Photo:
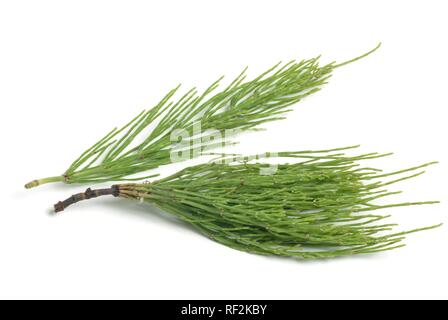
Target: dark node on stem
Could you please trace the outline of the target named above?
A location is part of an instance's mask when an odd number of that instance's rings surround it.
[[[93,198],[99,197],[100,196],[111,195],[115,197],[118,197],[120,193],[118,185],[113,185],[112,187],[103,189],[97,189],[93,190],[89,187],[84,193],[80,193],[73,195],[64,201],[60,201],[54,205],[55,214],[64,210],[69,206],[80,201],[87,200]]]
[[[38,180],[34,180],[30,182],[25,185],[26,190],[27,189],[30,189],[35,187],[39,185],[39,181]]]

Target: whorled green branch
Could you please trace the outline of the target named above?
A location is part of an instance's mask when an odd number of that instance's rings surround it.
[[[278,165],[272,175],[260,175],[260,170],[267,167],[265,163],[249,161],[222,161],[189,167],[173,175],[150,183],[136,184],[119,184],[105,190],[88,190],[55,205],[55,211],[61,211],[75,202],[106,194],[150,203],[194,226],[202,233],[212,239],[229,247],[253,253],[311,259],[377,252],[401,247],[406,234],[437,227],[433,226],[402,232],[392,232],[393,224],[380,222],[389,216],[376,213],[379,209],[437,203],[437,201],[395,203],[381,203],[377,201],[400,192],[386,190],[390,185],[420,175],[430,163],[385,174],[377,169],[359,166],[359,161],[387,156],[375,153],[350,156],[340,153],[342,149],[277,153],[277,157],[300,162]]]
[[[334,69],[362,58],[375,51],[379,46],[364,55],[340,64],[332,63],[323,66],[319,66],[319,57],[298,62],[292,61],[283,65],[279,63],[254,79],[246,82],[245,70],[221,92],[214,93],[222,78],[219,79],[201,94],[194,87],[176,101],[172,97],[177,93],[179,86],[170,91],[155,107],[141,113],[121,129],[115,128],[77,158],[62,175],[32,181],[24,187],[30,188],[47,183],[57,182],[74,183],[96,183],[109,181],[138,180],[149,178],[144,176],[132,178],[135,174],[139,174],[171,162],[171,152],[176,149],[177,144],[171,140],[171,134],[174,129],[182,129],[192,137],[195,123],[200,121],[203,140],[207,135],[207,130],[213,130],[223,133],[232,129],[242,131],[252,129],[266,122],[283,119],[286,112],[291,111],[288,108],[305,97],[319,90],[326,82]],[[202,150],[222,145],[222,141],[210,141],[201,145]],[[200,156],[200,152],[191,156]]]

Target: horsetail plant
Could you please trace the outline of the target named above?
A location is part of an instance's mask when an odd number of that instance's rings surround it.
[[[384,187],[422,174],[421,169],[434,163],[429,163],[399,171],[384,173],[377,169],[359,166],[358,161],[382,157],[388,155],[375,153],[349,156],[339,152],[350,147],[330,150],[277,153],[278,158],[299,161],[295,163],[278,164],[273,175],[259,174],[266,164],[259,161],[254,163],[253,158],[235,159],[222,158],[217,161],[189,167],[175,174],[157,181],[135,184],[118,184],[106,189],[91,190],[75,195],[54,206],[56,212],[62,211],[70,205],[82,200],[107,195],[150,203],[192,225],[205,235],[222,244],[232,248],[253,253],[310,259],[379,252],[403,246],[402,241],[407,234],[436,227],[432,226],[401,232],[390,232],[394,224],[378,223],[389,216],[374,213],[379,209],[436,203],[436,201],[377,204],[379,199],[399,193],[388,191]]]
[[[78,157],[62,175],[35,180],[25,185],[28,189],[43,184],[56,182],[73,183],[97,183],[111,181],[135,181],[149,178],[144,176],[135,178],[134,175],[171,163],[171,155],[178,145],[172,141],[171,133],[176,129],[183,129],[192,136],[196,122],[200,121],[202,131],[213,130],[228,134],[229,130],[246,130],[253,129],[266,122],[283,119],[286,112],[290,111],[289,107],[309,95],[319,90],[327,81],[334,69],[360,59],[375,51],[379,46],[358,57],[340,64],[332,63],[323,66],[319,66],[319,57],[298,62],[292,61],[284,65],[277,64],[251,81],[244,82],[246,68],[229,86],[219,93],[211,94],[219,85],[222,77],[215,82],[200,95],[194,87],[174,102],[173,97],[178,90],[179,86],[170,91],[155,107],[140,114],[121,129],[114,129]],[[210,140],[200,148],[207,149],[223,144],[218,141]],[[207,138],[206,132],[201,138]],[[192,155],[200,156],[201,152]],[[136,145],[135,141],[143,141]]]

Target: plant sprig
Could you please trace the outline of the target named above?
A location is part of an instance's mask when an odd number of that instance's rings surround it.
[[[395,207],[431,204],[439,201],[412,202],[381,204],[377,200],[400,193],[396,191],[389,191],[385,188],[400,181],[415,177],[423,173],[423,169],[435,162],[384,174],[378,169],[359,166],[359,161],[387,156],[388,154],[371,153],[348,157],[339,151],[349,148],[340,148],[331,150],[288,152],[280,152],[277,157],[299,162],[279,164],[274,175],[260,175],[260,169],[266,168],[266,163],[249,161],[254,157],[230,161],[225,157],[216,162],[202,164],[186,168],[171,176],[150,183],[114,185],[111,189],[92,191],[76,195],[55,205],[55,211],[61,211],[75,202],[106,194],[150,203],[192,225],[211,239],[232,248],[253,253],[310,259],[379,252],[394,249],[402,246],[406,234],[438,227],[433,226],[401,232],[390,232],[396,224],[380,223],[389,216],[378,214],[377,210]]]
[[[327,81],[334,69],[362,58],[375,51],[379,46],[358,57],[340,64],[332,63],[323,66],[319,66],[319,57],[298,62],[294,61],[284,64],[279,63],[252,80],[246,81],[246,69],[221,92],[214,93],[221,81],[222,77],[216,81],[201,94],[194,87],[175,101],[174,96],[179,90],[180,85],[170,91],[155,107],[141,113],[121,129],[115,128],[78,157],[62,175],[36,180],[26,184],[26,189],[47,183],[59,182],[70,183],[97,183],[111,181],[135,181],[154,176],[134,176],[171,162],[171,153],[178,145],[169,137],[174,129],[182,129],[192,137],[195,123],[200,122],[204,136],[209,128],[222,133],[232,129],[247,130],[259,127],[262,123],[283,119],[285,113],[291,111],[290,107],[305,97],[319,90]],[[219,141],[210,141],[202,145],[202,150],[222,145]]]

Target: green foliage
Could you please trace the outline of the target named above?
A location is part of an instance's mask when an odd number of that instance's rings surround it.
[[[379,199],[398,193],[386,191],[385,187],[400,181],[420,175],[425,171],[419,170],[433,163],[389,173],[382,173],[377,169],[359,166],[358,161],[386,156],[385,154],[364,154],[352,157],[339,153],[344,148],[322,151],[282,152],[277,157],[300,162],[278,165],[276,173],[272,175],[261,175],[260,171],[266,164],[247,161],[235,161],[229,164],[224,162],[203,164],[187,168],[171,176],[151,183],[118,185],[120,196],[149,202],[191,224],[213,240],[236,249],[261,254],[276,255],[309,259],[378,252],[400,247],[406,234],[435,227],[435,226],[403,232],[393,233],[389,232],[395,224],[377,223],[389,216],[374,213],[379,209],[395,207],[436,203],[436,201],[386,204],[375,204]]]
[[[214,93],[222,78],[215,82],[201,94],[194,88],[188,91],[176,101],[172,98],[179,91],[179,86],[170,91],[155,107],[141,113],[121,129],[114,129],[96,143],[71,164],[63,175],[32,181],[25,186],[31,188],[41,184],[61,181],[67,183],[96,183],[109,181],[138,180],[148,178],[143,176],[131,179],[133,176],[171,162],[170,155],[177,145],[169,138],[173,129],[183,129],[193,138],[193,126],[199,120],[205,137],[207,130],[212,129],[221,132],[232,129],[245,130],[252,129],[266,122],[284,119],[283,115],[290,110],[288,108],[305,97],[319,90],[326,82],[334,69],[364,57],[377,49],[379,45],[374,49],[359,57],[340,64],[331,63],[323,66],[319,66],[319,57],[298,62],[292,61],[283,65],[277,64],[251,81],[246,81],[245,70],[221,92]],[[202,149],[222,145],[219,141],[213,141],[202,145]]]

